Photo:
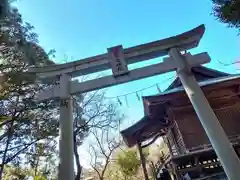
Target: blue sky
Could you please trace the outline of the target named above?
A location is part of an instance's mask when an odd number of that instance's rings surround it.
[[[220,23],[211,15],[212,5],[211,0],[203,0],[199,1],[187,0],[170,0],[166,1],[154,0],[142,1],[144,0],[121,0],[117,1],[109,0],[31,0],[19,0],[15,4],[23,15],[23,19],[35,26],[35,30],[39,35],[40,44],[48,51],[53,48],[57,51],[57,61],[62,63],[65,55],[73,59],[78,59],[106,52],[108,47],[122,44],[124,48],[157,40],[178,34],[193,28],[201,24],[205,24],[206,28],[206,32],[198,48],[193,51],[193,53],[207,51],[210,55],[213,61],[208,64],[209,67],[228,72],[237,73],[235,66],[222,66],[217,60],[227,63],[235,61],[240,55],[240,39],[235,29],[227,28],[225,24]],[[162,83],[162,81],[171,75],[166,74],[110,88],[107,94],[109,96],[117,96],[150,86],[157,83],[164,89],[169,83]],[[124,109],[127,116],[127,123],[125,123],[123,128],[129,125],[140,118],[143,114],[141,102],[137,100],[136,93],[127,97],[128,99],[129,109],[123,99]],[[143,91],[143,95],[153,94],[157,92],[156,87]],[[154,59],[153,64],[161,60],[159,59]],[[144,62],[142,65],[150,64],[150,62]]]

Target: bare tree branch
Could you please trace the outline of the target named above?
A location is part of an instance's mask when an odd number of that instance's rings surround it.
[[[93,137],[96,142],[95,146],[91,145],[90,146],[91,152],[93,152],[93,154],[91,154],[91,159],[95,158],[94,159],[94,160],[95,161],[91,160],[91,165],[98,175],[100,180],[103,180],[108,166],[111,161],[111,159],[113,152],[122,144],[114,138],[110,138],[109,139],[111,127],[107,129],[101,130],[95,129],[92,133]],[[100,165],[101,165],[99,168],[99,166],[98,162],[102,163]]]

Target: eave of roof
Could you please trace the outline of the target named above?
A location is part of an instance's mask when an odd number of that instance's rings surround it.
[[[154,132],[158,131],[158,134],[163,135],[165,134],[164,128],[165,129],[170,125],[164,120],[163,116],[162,119],[152,118],[148,116],[144,116],[143,118],[128,128],[122,131],[121,132],[123,138],[127,146],[131,147],[138,143],[138,142],[142,142],[152,137],[157,134]],[[154,127],[153,125],[154,123]]]
[[[226,83],[228,82],[232,84],[233,84],[237,81],[239,81],[240,84],[240,74],[233,74],[235,75],[230,75],[222,77],[216,78],[214,78],[200,82],[198,83],[200,87],[205,87],[216,84],[216,85],[222,83],[222,82]],[[144,96],[143,99],[145,100],[155,98],[161,96],[169,95],[181,92],[184,92],[184,90],[183,86],[179,86],[181,87],[174,88],[167,91],[162,92],[156,95],[148,96]],[[228,85],[227,83],[226,85]]]
[[[213,69],[209,68],[208,68],[204,66],[197,66],[199,67],[194,67],[192,68],[192,72],[196,77],[196,74],[200,74],[204,77],[205,75],[205,77],[210,79],[213,78],[221,77],[230,75],[230,74]],[[181,83],[179,79],[180,78],[176,78],[166,90],[167,91],[174,88],[181,86]],[[197,81],[199,81],[198,79]]]

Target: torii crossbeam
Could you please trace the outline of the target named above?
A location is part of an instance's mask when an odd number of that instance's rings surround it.
[[[165,39],[137,46],[125,49],[121,46],[112,47],[108,49],[108,53],[68,63],[38,68],[30,68],[28,72],[36,73],[37,77],[46,83],[52,83],[59,80],[59,85],[55,85],[50,89],[45,90],[39,94],[38,99],[40,101],[56,98],[61,99],[60,108],[60,157],[59,180],[74,180],[73,151],[73,140],[72,105],[71,95],[87,92],[148,77],[176,70],[188,96],[219,158],[229,179],[237,180],[240,175],[239,166],[240,168],[240,162],[220,124],[198,84],[190,71],[191,67],[198,66],[202,64],[210,62],[210,58],[207,52],[194,55],[188,54],[182,55],[180,51],[185,51],[197,47],[202,36],[203,36],[205,29],[203,24],[194,29],[179,35]],[[102,71],[108,69],[112,69],[112,75],[99,78],[80,83],[71,81],[71,77],[76,77]],[[128,70],[128,64],[132,64],[138,62],[158,57],[165,55],[170,55],[163,62],[153,65],[133,70]]]

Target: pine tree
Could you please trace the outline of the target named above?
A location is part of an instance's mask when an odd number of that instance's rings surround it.
[[[37,34],[33,32],[33,26],[23,21],[21,16],[17,9],[11,8],[7,18],[1,21],[0,42],[0,77],[1,81],[0,94],[0,101],[2,113],[0,117],[0,180],[2,175],[5,165],[10,163],[18,167],[24,162],[24,155],[31,151],[31,147],[36,145],[40,141],[54,141],[56,136],[58,135],[58,121],[57,119],[58,109],[56,109],[56,101],[50,101],[40,103],[36,102],[36,94],[44,88],[48,87],[48,85],[41,84],[37,84],[35,75],[26,73],[29,66],[35,65],[38,66],[53,64],[48,58],[48,54],[37,44]]]
[[[213,9],[213,13],[218,19],[220,21],[227,24],[231,27],[238,28],[236,29],[240,30],[240,0],[212,0],[214,5]]]

